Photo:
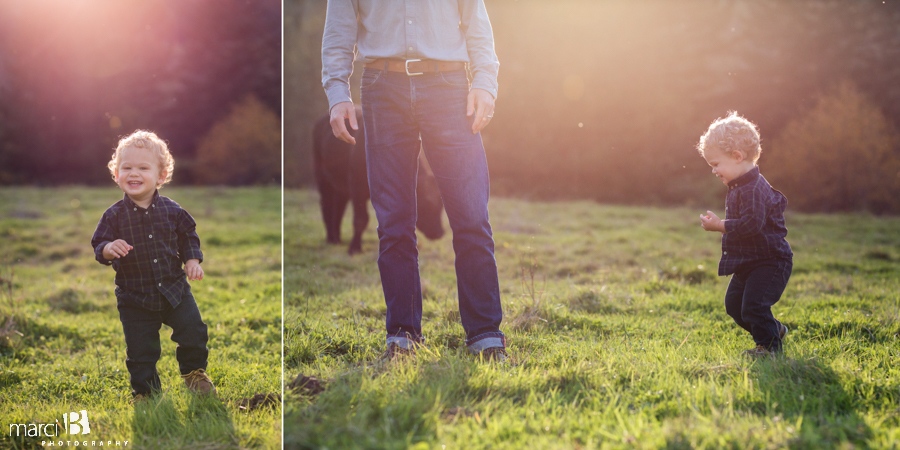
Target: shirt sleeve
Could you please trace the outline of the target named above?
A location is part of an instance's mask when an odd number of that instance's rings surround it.
[[[180,210],[176,231],[178,239],[178,249],[180,258],[183,263],[195,258],[201,262],[203,261],[203,255],[200,249],[200,242],[199,237],[196,231],[196,223],[190,214],[186,210]]]
[[[473,79],[471,87],[486,90],[496,99],[498,92],[498,82],[499,62],[495,51],[491,24],[483,0],[458,0],[460,16],[460,28],[465,34],[471,72]]]
[[[357,12],[357,5],[355,0],[328,0],[324,32],[322,43],[322,81],[329,104],[329,112],[336,103],[352,101],[350,93],[349,80],[353,67],[353,62],[356,52],[356,46],[358,29]]]
[[[758,189],[754,189],[741,192],[739,215],[739,219],[731,219],[723,221],[725,226],[726,234],[731,234],[737,236],[747,236],[760,233],[765,222],[766,212],[765,195]]]
[[[114,218],[114,214],[108,210],[102,215],[98,224],[92,237],[91,244],[94,250],[96,260],[100,263],[106,265],[112,265],[112,260],[107,260],[103,255],[103,250],[106,245],[117,239],[118,232]]]

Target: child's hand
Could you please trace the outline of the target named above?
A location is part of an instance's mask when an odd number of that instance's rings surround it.
[[[118,239],[110,243],[105,246],[102,251],[103,257],[110,261],[125,256],[134,248],[125,241],[121,239]]]
[[[701,226],[707,231],[718,231],[723,233],[725,232],[724,223],[716,214],[711,211],[707,211],[707,215],[700,214],[701,222]]]
[[[204,275],[204,271],[201,267],[198,259],[191,259],[186,262],[184,267],[184,271],[189,281],[193,281],[202,280]]]

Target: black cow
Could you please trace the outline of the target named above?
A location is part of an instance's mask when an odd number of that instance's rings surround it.
[[[361,111],[357,107],[357,119],[360,129],[354,132],[348,124],[347,128],[356,139],[356,145],[345,143],[334,136],[327,114],[316,122],[313,132],[313,154],[315,175],[320,196],[321,207],[326,229],[326,239],[328,243],[341,244],[340,227],[348,201],[352,201],[354,234],[347,253],[352,254],[361,252],[361,237],[368,224],[369,219],[367,205],[370,195],[367,174],[363,123]],[[436,180],[423,155],[420,152],[416,194],[417,200],[417,227],[428,239],[440,239],[444,233],[441,218],[443,206]]]

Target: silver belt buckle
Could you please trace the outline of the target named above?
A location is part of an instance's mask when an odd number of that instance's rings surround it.
[[[419,62],[422,60],[420,59],[409,59],[411,60],[406,60],[405,63],[406,74],[409,76],[423,75],[424,73],[425,72],[411,73],[410,72],[409,67],[409,63],[412,62]]]

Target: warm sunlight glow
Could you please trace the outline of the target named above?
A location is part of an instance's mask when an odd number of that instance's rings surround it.
[[[570,100],[579,100],[584,93],[584,81],[579,75],[567,75],[563,81],[563,92],[566,98]]]
[[[159,29],[159,25],[172,22],[164,19],[169,10],[164,2],[156,1],[128,2],[107,0],[87,1],[46,0],[20,3],[8,8],[6,25],[15,28],[10,37],[16,41],[15,52],[29,52],[31,64],[46,72],[61,72],[64,67],[69,77],[80,76],[106,78],[134,69],[152,70],[146,63],[176,49],[163,37],[171,34]]]

